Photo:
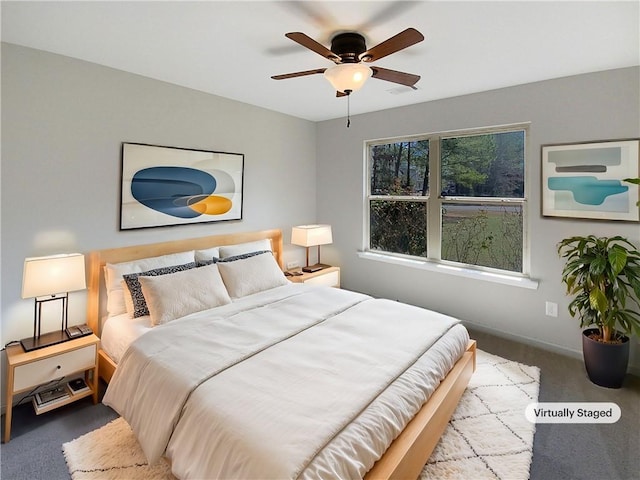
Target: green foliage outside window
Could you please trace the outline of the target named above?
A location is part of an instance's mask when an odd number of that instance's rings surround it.
[[[434,185],[434,179],[429,177],[429,139],[389,143],[370,147],[370,174],[369,229],[371,249],[420,257],[428,257],[427,219],[429,214],[440,215],[441,224],[440,247],[440,259],[471,265],[488,267],[522,273],[523,260],[524,130],[431,139],[440,142],[438,165],[442,198],[442,207],[439,213],[430,203],[430,182]]]
[[[515,198],[524,198],[524,131],[511,132],[461,137],[446,138],[441,141],[441,174],[443,195],[452,196]]]
[[[429,144],[427,140],[408,142],[401,142],[372,146],[371,185],[370,191],[374,195],[413,196],[424,196],[428,194],[429,152]]]
[[[422,202],[392,201],[382,201],[372,200],[370,204],[370,249],[423,257],[427,257],[427,247],[426,204]]]
[[[472,265],[483,266],[516,272],[520,272],[522,268],[522,247],[523,243],[522,232],[522,210],[520,206],[507,206],[456,204],[443,207],[442,223],[442,259]]]

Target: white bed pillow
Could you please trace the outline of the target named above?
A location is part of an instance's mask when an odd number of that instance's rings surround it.
[[[270,238],[249,242],[233,245],[223,246],[219,247],[219,257],[222,258],[230,257],[258,251],[273,251]]]
[[[208,261],[215,257],[218,258],[220,257],[220,247],[216,246],[208,249],[202,250],[195,250],[195,259],[196,263]]]
[[[195,261],[194,250],[155,257],[144,258],[129,262],[125,262],[114,264],[107,264],[105,267],[105,282],[107,293],[107,311],[109,316],[122,314],[126,312],[126,308],[122,286],[123,275],[131,273],[138,273],[157,268],[189,263]]]
[[[217,265],[213,264],[205,266],[160,276],[142,276],[138,278],[147,304],[152,325],[160,325],[192,313],[227,304],[231,301],[221,277]]]
[[[230,262],[220,262],[216,264],[218,267],[227,290],[231,298],[240,298],[244,296],[281,286],[289,283],[274,257],[270,251],[264,253]]]
[[[145,316],[149,314],[145,298],[142,292],[139,280],[139,276],[160,276],[174,273],[198,267],[194,261],[186,264],[158,268],[138,273],[131,273],[122,275],[127,288],[122,287],[125,300],[125,305],[128,313],[134,318]]]

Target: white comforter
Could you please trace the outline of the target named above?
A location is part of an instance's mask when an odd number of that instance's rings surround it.
[[[171,459],[173,472],[180,478],[285,478],[364,475],[408,420],[407,413],[398,414],[398,424],[375,433],[374,438],[354,445],[353,437],[366,436],[348,432],[353,422],[399,378],[432,370],[417,403],[411,409],[414,413],[465,348],[466,338],[459,333],[446,363],[420,364],[421,357],[458,323],[455,319],[422,309],[337,289],[294,285],[278,288],[258,302],[242,302],[201,312],[152,330],[135,341],[124,355],[103,400],[125,418],[135,432],[146,455],[152,463],[165,454]],[[337,462],[331,444],[336,441],[352,452],[354,459]],[[355,429],[371,430],[370,421]],[[434,350],[447,350],[441,344]]]

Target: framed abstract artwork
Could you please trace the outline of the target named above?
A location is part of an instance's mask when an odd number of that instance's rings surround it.
[[[542,215],[550,216],[611,220],[640,221],[640,209],[637,205],[640,187],[624,180],[639,177],[640,163],[640,139],[607,141],[572,144],[542,145]]]
[[[120,230],[136,229],[242,219],[244,154],[240,154],[131,143],[122,143],[122,168],[120,222]]]

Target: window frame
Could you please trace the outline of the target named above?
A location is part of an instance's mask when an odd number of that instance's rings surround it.
[[[364,180],[363,251],[364,257],[386,261],[397,259],[398,263],[417,266],[423,264],[434,266],[439,271],[471,272],[472,277],[494,275],[498,278],[512,277],[516,279],[529,278],[530,270],[529,201],[531,167],[528,157],[529,132],[530,122],[512,124],[383,138],[364,142],[364,164],[365,176]],[[442,196],[440,148],[441,141],[448,138],[464,137],[511,132],[522,131],[524,135],[523,153],[524,157],[524,189],[522,199],[509,197],[476,197]],[[502,205],[507,204],[522,205],[522,272],[517,272],[495,268],[446,260],[441,259],[442,226],[441,213],[444,204],[476,203]],[[394,143],[419,141],[429,140],[429,165],[428,194],[424,196],[412,196],[371,195],[371,171],[372,165],[371,152],[373,146]],[[427,257],[421,257],[372,249],[370,242],[371,237],[370,226],[371,215],[370,206],[372,200],[389,201],[403,201],[422,202],[426,203],[427,221]]]

